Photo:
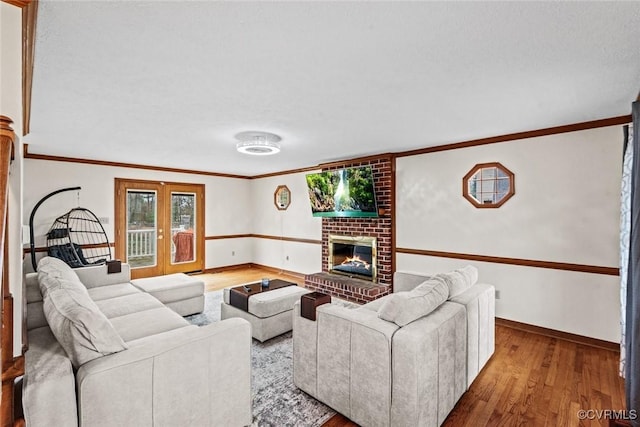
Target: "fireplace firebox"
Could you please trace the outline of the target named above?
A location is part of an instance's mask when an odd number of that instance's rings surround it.
[[[376,282],[376,237],[329,235],[328,246],[329,251],[328,262],[328,268],[329,272],[366,279]]]

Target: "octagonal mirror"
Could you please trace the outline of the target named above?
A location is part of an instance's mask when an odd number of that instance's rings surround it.
[[[291,202],[291,193],[286,185],[279,185],[276,189],[274,193],[274,204],[278,210],[286,210],[289,206]]]
[[[497,162],[489,163],[477,164],[467,173],[463,179],[463,196],[472,204],[478,208],[498,208],[514,195],[515,191],[514,182],[514,174],[503,165]]]

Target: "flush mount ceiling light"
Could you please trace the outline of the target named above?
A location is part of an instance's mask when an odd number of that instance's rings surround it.
[[[278,153],[280,150],[280,146],[277,142],[281,141],[281,137],[272,133],[256,131],[247,131],[238,133],[235,138],[241,141],[237,143],[236,147],[239,152],[252,155],[270,155]]]

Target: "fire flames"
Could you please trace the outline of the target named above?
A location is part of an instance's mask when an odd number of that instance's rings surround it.
[[[365,268],[366,270],[370,270],[371,266],[370,264],[356,255],[356,256],[352,257],[348,257],[340,264],[343,265],[358,267]]]

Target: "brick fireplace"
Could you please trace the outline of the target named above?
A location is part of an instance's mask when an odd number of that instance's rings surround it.
[[[376,218],[322,218],[322,272],[311,274],[305,276],[305,287],[315,291],[326,293],[339,298],[359,303],[366,303],[387,294],[391,291],[392,279],[392,207],[393,181],[392,160],[391,156],[382,156],[366,160],[334,165],[322,170],[331,170],[349,167],[366,166],[371,166],[373,170],[374,184],[378,208],[380,216]],[[353,275],[338,274],[331,272],[332,266],[330,260],[329,236],[341,236],[354,238],[358,240],[365,239],[373,239],[375,243],[375,275],[371,278]]]

